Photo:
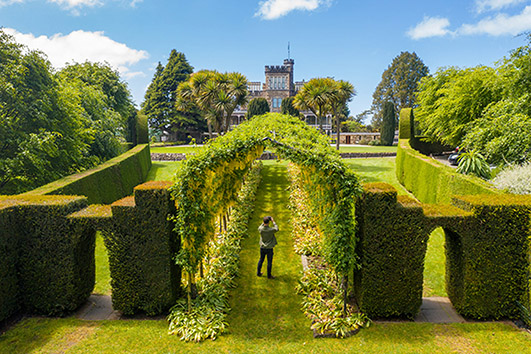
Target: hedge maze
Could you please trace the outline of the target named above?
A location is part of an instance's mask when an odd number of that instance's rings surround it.
[[[477,195],[454,195],[441,199],[442,187],[434,187],[427,182],[449,179],[440,172],[436,177],[437,166],[425,167],[426,161],[413,163],[416,154],[401,143],[397,160],[397,173],[402,181],[414,181],[413,174],[425,176],[425,181],[415,180],[426,200],[441,204],[423,204],[407,197],[398,197],[392,186],[383,183],[363,185],[360,196],[343,193],[349,188],[358,189],[354,178],[340,166],[338,155],[322,160],[319,154],[304,153],[286,146],[296,144],[297,135],[272,145],[282,154],[307,169],[308,177],[320,183],[328,176],[334,176],[334,190],[314,189],[315,199],[328,201],[335,195],[344,195],[342,208],[352,210],[349,200],[355,202],[356,233],[351,239],[341,227],[351,225],[344,220],[347,214],[338,212],[323,225],[323,230],[329,230],[329,259],[344,261],[340,254],[347,253],[348,267],[355,262],[354,290],[359,307],[365,314],[376,318],[397,317],[414,318],[421,305],[424,261],[429,233],[441,225],[446,233],[446,290],[457,311],[466,317],[480,319],[514,318],[518,316],[516,301],[529,308],[529,295],[531,196],[516,196],[491,192],[485,195],[481,185],[474,189]],[[94,286],[94,248],[96,231],[101,229],[109,255],[114,307],[127,315],[142,312],[152,315],[164,313],[184,294],[181,289],[181,268],[175,264],[175,256],[185,249],[182,238],[191,245],[193,240],[184,239],[174,230],[175,224],[168,216],[176,214],[176,206],[170,194],[179,195],[170,182],[150,182],[135,187],[133,196],[121,199],[110,205],[90,205],[86,197],[79,196],[30,194],[0,197],[0,322],[17,312],[51,315],[64,315],[74,310],[86,301]],[[242,143],[229,145],[232,150],[223,148],[203,153],[218,170],[229,169],[232,177],[240,177],[238,170],[249,167],[258,148],[266,144],[250,127],[247,133],[253,137],[252,144]],[[223,161],[225,151],[234,151],[229,164]],[[412,130],[413,124],[409,120],[409,126],[401,127],[401,135]],[[218,183],[215,173],[208,173],[209,183]],[[191,170],[189,181],[199,184],[196,174]],[[284,126],[278,116],[269,125]],[[455,176],[450,178],[450,183],[461,183]],[[192,195],[185,185],[180,192]],[[310,149],[313,135],[306,138]],[[339,248],[336,238],[346,243]],[[230,144],[221,138],[219,144]],[[143,174],[146,166],[137,169]],[[230,184],[230,191],[238,189]]]

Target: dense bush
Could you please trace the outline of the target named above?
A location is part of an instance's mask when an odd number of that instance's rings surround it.
[[[487,180],[490,179],[491,175],[490,168],[484,157],[477,150],[472,150],[461,154],[458,159],[458,167],[456,172],[469,175],[473,175]]]
[[[104,242],[109,254],[113,307],[127,315],[130,315],[144,310],[148,315],[154,315],[162,313],[171,307],[175,302],[180,290],[180,270],[173,261],[173,255],[179,250],[179,239],[173,231],[172,223],[168,220],[168,216],[174,212],[174,204],[170,199],[169,187],[171,182],[148,182],[135,188],[134,197],[127,197],[112,204],[112,228],[104,231]]]
[[[26,193],[23,195],[53,195],[57,194],[66,195],[82,195],[86,196],[90,204],[99,203],[109,204],[120,198],[131,194],[135,186],[145,181],[151,165],[151,161],[149,145],[137,145],[136,147],[119,156],[104,163],[93,169],[77,174],[66,177]]]
[[[493,181],[493,184],[499,189],[506,190],[511,193],[516,194],[531,194],[531,162],[518,166],[512,166],[500,172]]]
[[[408,198],[400,198],[397,204],[397,194],[395,189],[387,184],[377,183],[365,185],[363,196],[357,201],[356,208],[357,234],[359,238],[356,253],[360,255],[360,269],[355,271],[355,281],[356,297],[361,311],[372,317],[391,317],[395,316],[413,318],[419,310],[422,300],[423,274],[423,267],[427,244],[430,231],[424,217],[421,205]]]

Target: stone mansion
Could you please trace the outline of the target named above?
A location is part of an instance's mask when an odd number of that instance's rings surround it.
[[[249,94],[249,100],[260,97],[265,98],[268,102],[271,112],[280,112],[281,103],[284,98],[295,96],[300,89],[307,81],[294,81],[294,59],[285,59],[283,65],[265,65],[265,82],[249,82],[248,86]],[[246,106],[234,111],[231,121],[232,126],[237,125],[245,118],[246,110]],[[316,116],[310,111],[303,111],[306,123],[313,126],[319,126]],[[328,135],[331,131],[331,117],[325,117],[323,123],[323,128]]]

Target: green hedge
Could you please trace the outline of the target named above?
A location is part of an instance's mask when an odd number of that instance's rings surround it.
[[[528,308],[530,304],[529,295],[530,246],[531,234],[531,196],[488,196],[483,195],[455,197],[454,204],[471,212],[473,217],[459,217],[442,224],[446,232],[447,292],[454,306],[459,313],[470,318],[481,319],[518,318],[516,300]]]
[[[425,203],[442,204],[450,204],[453,196],[463,195],[484,194],[500,194],[499,191],[489,186],[487,182],[475,177],[456,173],[454,169],[414,150],[406,139],[400,139],[398,147],[396,161],[396,174],[399,181],[405,188],[414,194],[416,198]]]
[[[0,197],[0,203],[2,211],[2,221],[7,228],[0,233],[1,241],[4,247],[11,243],[7,249],[8,263],[2,262],[2,268],[7,270],[7,274],[2,271],[0,282],[8,285],[6,289],[8,301],[6,306],[2,300],[2,319],[19,308],[27,312],[48,315],[61,315],[71,312],[84,303],[90,294],[94,285],[94,251],[95,241],[94,232],[79,232],[66,216],[88,205],[86,198],[74,196],[16,196],[14,197]],[[14,285],[14,275],[18,286],[18,292]]]
[[[356,203],[356,212],[357,232],[359,239],[356,252],[360,258],[361,268],[355,272],[355,285],[356,297],[361,310],[370,317],[400,317],[413,318],[419,310],[422,300],[423,276],[423,267],[426,247],[430,229],[427,224],[420,204],[409,198],[400,198],[397,203],[397,192],[392,186],[383,183],[365,184],[363,196]]]
[[[139,144],[148,144],[149,142],[148,120],[147,116],[140,113],[137,114],[136,125],[136,143]]]
[[[109,253],[113,307],[127,315],[143,311],[150,315],[154,315],[162,313],[174,305],[180,290],[180,270],[175,264],[173,257],[179,250],[179,239],[173,231],[173,225],[168,219],[168,215],[174,213],[175,205],[170,199],[169,189],[171,182],[148,182],[135,188],[134,197],[127,197],[112,204],[112,228],[104,231],[104,241]]]
[[[16,212],[15,208],[3,207],[0,206],[0,293],[0,323],[18,311],[20,307],[18,279],[16,268],[16,264],[18,259],[18,228],[19,224],[16,216]]]
[[[109,204],[132,193],[134,187],[139,184],[145,181],[151,165],[151,161],[149,145],[137,145],[137,146],[123,154],[108,161],[100,165],[93,169],[69,176],[25,193],[22,195],[83,195],[87,197],[90,204]]]

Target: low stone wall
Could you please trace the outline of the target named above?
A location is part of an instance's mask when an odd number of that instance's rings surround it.
[[[352,152],[348,153],[340,153],[341,158],[369,158],[390,157],[394,157],[396,156],[396,152],[380,152],[370,153],[372,152],[366,153],[361,153]]]
[[[391,157],[395,157],[397,153],[392,152],[366,153],[349,152],[351,153],[340,153],[341,158],[368,158]],[[186,159],[186,155],[182,153],[151,153],[151,161],[180,161]],[[264,152],[260,158],[262,160],[272,160],[277,158],[274,153]]]

